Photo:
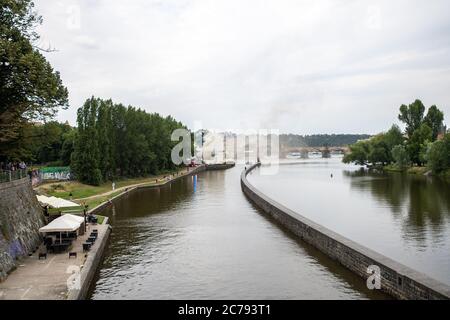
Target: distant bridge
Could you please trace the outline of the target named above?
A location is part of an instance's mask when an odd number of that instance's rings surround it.
[[[291,153],[300,153],[303,158],[307,158],[308,153],[313,152],[319,152],[321,153],[323,157],[329,157],[330,154],[345,154],[349,152],[349,148],[347,147],[335,147],[331,146],[331,147],[324,146],[322,147],[281,147],[280,150],[280,157],[285,159],[287,155]]]

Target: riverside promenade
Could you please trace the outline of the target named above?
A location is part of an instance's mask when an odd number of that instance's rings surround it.
[[[89,260],[101,260],[102,248],[106,242],[109,235],[110,227],[105,219],[104,224],[87,224],[87,231],[84,235],[80,236],[74,241],[70,252],[76,252],[76,258],[69,258],[68,252],[57,254],[48,253],[46,259],[39,260],[38,254],[45,251],[43,244],[35,253],[18,261],[18,265],[16,269],[9,274],[5,281],[0,283],[0,300],[67,300],[73,290],[77,291],[81,288],[88,286],[88,283],[83,283],[83,274],[95,272],[95,266],[91,264],[88,265]],[[88,236],[93,229],[98,229],[98,237],[95,243],[89,252],[83,252],[82,243],[85,242]]]

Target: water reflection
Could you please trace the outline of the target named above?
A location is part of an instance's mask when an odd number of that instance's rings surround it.
[[[405,240],[413,240],[422,246],[426,246],[427,236],[431,236],[434,243],[439,243],[443,241],[443,235],[445,232],[445,225],[450,215],[450,189],[448,183],[436,178],[415,175],[396,173],[383,173],[362,168],[354,171],[348,170],[343,170],[343,175],[348,178],[353,191],[363,193],[370,192],[374,199],[386,207],[390,209],[394,217],[402,223],[403,236]]]

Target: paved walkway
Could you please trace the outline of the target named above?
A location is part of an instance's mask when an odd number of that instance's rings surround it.
[[[72,270],[79,269],[84,263],[87,256],[82,249],[82,244],[87,238],[93,229],[98,229],[99,237],[94,245],[98,245],[101,236],[109,226],[107,225],[89,225],[86,233],[73,242],[71,252],[77,252],[77,258],[69,258],[68,252],[57,254],[48,254],[47,259],[43,260],[38,260],[38,253],[46,251],[43,245],[32,256],[24,258],[18,262],[18,267],[7,278],[4,282],[0,283],[0,300],[25,300],[29,299],[46,300],[62,300],[67,299],[68,288],[67,281],[72,274]]]

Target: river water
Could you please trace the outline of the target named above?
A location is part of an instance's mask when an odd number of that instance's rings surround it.
[[[439,179],[424,176],[393,173],[387,174],[383,173],[369,172],[356,165],[347,165],[342,163],[339,157],[329,159],[311,159],[289,164],[285,163],[279,167],[279,172],[274,176],[262,175],[259,169],[253,171],[248,177],[249,181],[265,194],[302,215],[340,234],[446,284],[450,284],[450,184]]]
[[[107,252],[91,293],[91,299],[383,299],[388,297],[378,292],[368,290],[364,281],[311,247],[296,239],[256,209],[242,193],[239,179],[242,167],[238,166],[225,171],[213,171],[200,173],[195,177],[185,177],[159,189],[143,189],[132,193],[115,202],[114,206],[107,209],[105,214],[111,218],[113,231]]]

